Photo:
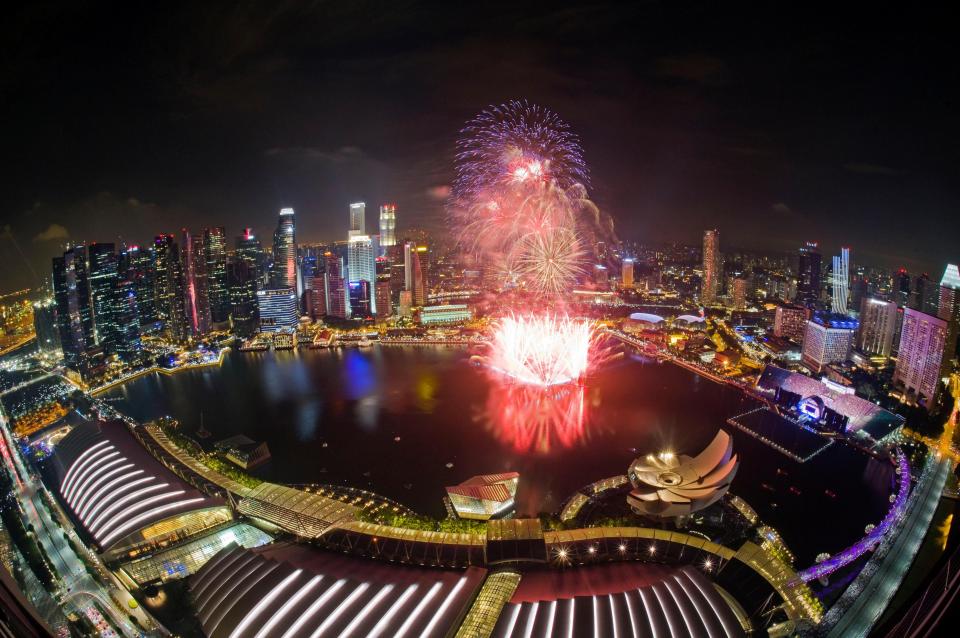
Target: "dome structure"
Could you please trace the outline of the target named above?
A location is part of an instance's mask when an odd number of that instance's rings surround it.
[[[733,452],[733,441],[729,434],[721,430],[709,445],[695,457],[665,452],[638,457],[629,467],[628,476],[633,487],[627,498],[628,503],[637,514],[664,518],[683,517],[705,508],[719,500],[728,490],[739,466],[739,459]]]

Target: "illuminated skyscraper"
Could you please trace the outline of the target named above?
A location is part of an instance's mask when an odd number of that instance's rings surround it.
[[[260,240],[255,236],[250,228],[245,228],[243,234],[236,238],[236,256],[244,261],[251,268],[257,288],[262,288],[265,272],[265,254]]]
[[[857,321],[849,317],[839,315],[816,313],[813,318],[807,321],[803,339],[801,360],[804,365],[814,372],[820,372],[827,364],[844,362],[849,358],[855,334],[858,327]]]
[[[719,248],[719,230],[713,229],[704,232],[703,243],[703,274],[701,296],[701,304],[713,304],[720,290],[720,274],[721,266]]]
[[[270,332],[291,331],[296,328],[299,319],[298,306],[298,301],[296,293],[292,288],[281,288],[279,289],[267,289],[257,291],[257,301],[260,323],[260,330],[264,332]]]
[[[57,320],[62,350],[68,366],[75,367],[82,363],[86,350],[95,345],[95,335],[90,293],[90,286],[87,274],[86,251],[83,246],[75,246],[64,252],[62,257],[53,258],[53,275],[54,297],[57,313]]]
[[[814,304],[819,300],[822,285],[821,272],[822,257],[816,242],[808,242],[799,249],[797,292],[797,301],[806,304]]]
[[[949,264],[946,268],[940,283],[939,305],[937,316],[948,323],[948,333],[945,351],[947,355],[944,359],[945,367],[957,355],[958,339],[958,333],[960,333],[960,270],[956,264]],[[946,368],[943,372],[950,372]]]
[[[904,312],[904,316],[896,368],[893,377],[894,384],[903,388],[904,392],[919,404],[931,407],[939,389],[939,382],[948,336],[948,321],[926,314],[908,307]]]
[[[214,323],[222,323],[228,321],[231,311],[231,301],[227,278],[227,262],[225,232],[224,227],[205,227],[203,231],[203,241],[204,255],[211,320]]]
[[[621,271],[621,283],[624,288],[632,288],[634,285],[634,260],[631,258],[626,258],[622,260]]]
[[[427,250],[427,246],[418,246],[413,242],[409,241],[405,243],[405,259],[404,268],[405,284],[404,289],[411,293],[411,300],[414,306],[425,306],[427,296],[423,266],[421,262],[421,256],[425,254]]]
[[[180,342],[186,341],[190,337],[185,306],[185,281],[179,246],[172,235],[160,235],[155,238],[154,246],[156,258],[155,264],[155,301],[159,320],[163,321],[165,328],[173,340]]]
[[[939,285],[931,279],[928,274],[924,273],[915,278],[913,284],[913,288],[910,306],[927,314],[937,316],[939,309]]]
[[[248,261],[238,255],[228,260],[227,271],[228,287],[230,303],[230,319],[233,330],[238,334],[247,338],[257,331],[259,324],[259,317],[257,299],[258,284],[256,278],[256,270]]]
[[[347,318],[350,314],[348,292],[345,276],[346,267],[343,258],[333,252],[328,251],[324,254],[325,266],[325,282],[326,288],[325,299],[327,307],[325,314],[339,318]]]
[[[745,310],[747,305],[748,281],[747,279],[740,277],[735,277],[732,282],[732,288],[733,308],[737,310]]]
[[[276,289],[285,288],[296,290],[297,284],[297,253],[295,227],[295,214],[293,208],[283,208],[280,212],[276,231],[274,235],[273,252],[273,266],[271,280],[272,287]]]
[[[383,204],[380,208],[379,220],[380,238],[380,244],[381,248],[388,248],[396,245],[396,204]]]
[[[774,326],[773,332],[776,337],[792,339],[797,342],[802,342],[807,320],[809,317],[809,310],[805,307],[797,305],[787,304],[782,304],[775,309]]]
[[[857,337],[857,347],[867,355],[874,356],[889,357],[892,353],[894,338],[898,319],[897,302],[868,297],[863,299],[860,311],[860,324]]]
[[[391,265],[386,257],[378,257],[376,261],[376,287],[374,292],[377,316],[381,318],[390,316],[392,313],[391,288]]]
[[[358,316],[377,313],[375,298],[376,268],[377,244],[376,240],[366,235],[352,235],[349,239],[347,246],[347,256],[348,280],[352,290],[362,291],[361,283],[366,282],[366,292],[369,296],[369,300],[364,309],[354,308],[351,301],[351,311]]]
[[[845,315],[848,311],[850,274],[850,249],[847,247],[841,247],[841,255],[833,257],[831,280],[832,288],[832,313]]]
[[[187,229],[182,229],[181,240],[184,281],[184,307],[187,315],[189,335],[194,338],[199,338],[209,333],[211,317],[208,290],[208,279],[206,269],[206,253],[204,245],[204,235],[191,235]]]
[[[120,254],[121,267],[120,272],[121,278],[132,282],[136,297],[138,316],[141,325],[148,326],[156,322],[157,318],[155,299],[155,260],[154,249],[149,246],[142,247],[134,245],[125,248]]]
[[[119,336],[115,318],[112,313],[114,292],[118,279],[118,264],[114,243],[91,243],[87,249],[90,290],[93,307],[95,338],[96,343],[103,346],[105,353],[116,354]]]
[[[350,218],[349,236],[360,235],[365,235],[365,202],[356,202],[349,205]]]
[[[60,349],[60,336],[57,324],[57,313],[55,300],[52,296],[33,303],[34,326],[38,348],[42,354],[51,354]]]

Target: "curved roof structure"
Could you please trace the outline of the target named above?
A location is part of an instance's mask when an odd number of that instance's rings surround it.
[[[282,545],[252,550],[229,546],[220,551],[190,580],[189,586],[204,633],[210,638],[308,638],[312,636],[344,636],[378,638],[440,638],[449,634],[482,583],[486,570],[474,567],[463,571],[444,571],[393,566],[349,559],[302,545]]]
[[[628,497],[628,502],[638,513],[662,517],[684,516],[707,507],[720,499],[729,488],[739,466],[739,460],[733,452],[733,439],[721,429],[710,444],[695,457],[664,452],[637,458],[631,465],[628,472],[633,488]]]
[[[701,572],[689,566],[677,569],[646,564],[644,578],[637,580],[633,574],[605,575],[595,572],[591,577],[582,574],[583,569],[564,574],[564,586],[559,588],[553,583],[542,583],[543,578],[533,573],[524,575],[510,602],[504,607],[493,633],[493,638],[546,638],[556,636],[615,636],[619,638],[644,638],[650,636],[694,636],[726,638],[744,636],[745,632],[734,613],[717,590]],[[613,570],[625,572],[633,565],[603,566],[604,573]]]
[[[633,313],[629,315],[629,319],[635,321],[656,324],[663,322],[664,318],[658,315],[653,314],[649,313]]]
[[[687,314],[678,316],[675,321],[678,322],[690,324],[695,323],[705,323],[705,318],[701,316],[695,315],[691,315]]]
[[[88,422],[77,427],[56,446],[59,471],[58,489],[61,499],[101,550],[106,550],[124,538],[155,523],[193,511],[224,505],[222,500],[205,496],[181,480],[147,453],[121,421],[103,423]]]

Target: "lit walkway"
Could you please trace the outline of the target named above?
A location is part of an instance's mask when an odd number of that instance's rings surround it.
[[[827,636],[839,638],[865,637],[883,612],[907,573],[928,530],[930,522],[939,502],[943,488],[953,463],[948,459],[932,459],[931,464],[924,472],[902,526],[896,531],[893,542],[878,561],[871,559],[834,607],[827,615],[824,622],[829,626],[832,620],[834,624]],[[845,601],[853,597],[853,602],[846,608]]]

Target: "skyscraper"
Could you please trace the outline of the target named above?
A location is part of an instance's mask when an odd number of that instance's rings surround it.
[[[420,256],[426,252],[426,247],[418,247],[414,242],[408,241],[405,244],[405,261],[404,268],[405,284],[404,289],[411,293],[411,300],[414,306],[422,306],[426,305],[426,294],[424,274]]]
[[[298,302],[296,292],[290,288],[281,288],[279,289],[265,289],[257,292],[257,301],[260,323],[260,330],[264,332],[277,332],[295,329],[298,323]]]
[[[245,228],[243,234],[236,238],[236,257],[246,262],[252,271],[257,288],[263,287],[263,281],[265,273],[265,254],[261,242],[254,234],[250,228]]]
[[[747,305],[748,280],[745,278],[737,277],[733,279],[732,286],[733,308],[737,310],[745,310]]]
[[[189,334],[185,304],[185,281],[179,246],[171,234],[157,236],[154,243],[155,255],[155,302],[159,320],[163,321],[166,330],[172,339],[179,342],[187,341]]]
[[[328,251],[324,254],[325,266],[325,299],[327,306],[326,314],[338,318],[346,318],[350,313],[349,307],[348,292],[344,273],[346,269],[343,258],[333,252]]]
[[[348,236],[361,235],[365,235],[365,202],[350,203],[349,210],[349,218],[350,224]]]
[[[223,227],[205,227],[203,231],[203,241],[204,255],[211,320],[215,324],[223,323],[229,319],[232,304],[228,287],[226,246],[225,231]]]
[[[721,266],[719,248],[719,230],[713,229],[704,232],[703,241],[703,272],[701,296],[701,304],[711,304],[715,302],[720,290],[720,272]]]
[[[948,334],[947,320],[926,314],[908,307],[904,312],[903,326],[901,334],[898,357],[893,379],[894,384],[903,388],[905,394],[917,403],[928,407],[932,406],[939,390],[939,382]]]
[[[775,309],[774,326],[773,332],[776,337],[792,339],[798,343],[802,341],[807,321],[809,317],[809,310],[803,306],[788,304],[781,304]]]
[[[248,337],[255,333],[259,326],[259,318],[257,300],[258,285],[256,279],[256,269],[246,260],[238,255],[229,260],[227,266],[227,275],[230,304],[230,320],[234,331],[244,337]]]
[[[208,279],[206,271],[206,251],[203,243],[205,235],[191,235],[187,229],[182,229],[182,239],[181,243],[184,279],[184,307],[187,315],[190,337],[199,338],[209,333],[211,317],[208,290]]]
[[[142,326],[147,326],[158,321],[155,300],[155,258],[154,249],[148,246],[144,247],[133,245],[125,248],[120,254],[121,265],[120,278],[132,282],[136,297],[138,318]]]
[[[958,345],[958,333],[960,333],[960,270],[956,264],[948,264],[940,283],[940,290],[937,316],[948,323],[948,332],[946,344],[944,361],[945,367],[944,372],[949,372],[947,368],[949,363],[957,355]]]
[[[624,288],[632,288],[634,285],[634,260],[631,258],[625,258],[622,260],[621,271],[621,283]]]
[[[347,246],[347,256],[348,278],[352,294],[355,289],[359,295],[364,289],[361,282],[366,282],[366,293],[370,296],[365,310],[358,307],[354,308],[351,300],[351,309],[354,314],[360,316],[365,312],[369,314],[377,314],[375,299],[376,267],[376,257],[378,252],[375,239],[365,235],[350,235]]]
[[[87,273],[86,252],[84,246],[74,246],[63,253],[62,257],[53,258],[53,274],[54,296],[57,312],[57,318],[62,350],[68,366],[75,367],[82,364],[87,349],[95,345],[95,333],[89,281]]]
[[[391,265],[386,257],[378,257],[376,261],[376,285],[374,294],[375,298],[377,316],[381,318],[390,316],[392,314],[391,287]]]
[[[897,273],[895,281],[895,298],[899,306],[905,308],[911,305],[911,278],[908,272],[902,267]]]
[[[294,208],[283,208],[280,212],[276,231],[274,235],[273,252],[273,267],[271,281],[271,286],[276,289],[285,288],[296,290],[297,284],[297,256]]]
[[[831,281],[832,287],[832,309],[833,313],[846,315],[848,311],[849,297],[850,273],[850,249],[847,247],[841,247],[841,255],[833,257]]]
[[[34,325],[38,349],[43,354],[51,354],[60,349],[60,336],[57,324],[57,313],[55,300],[51,297],[33,302]]]
[[[939,304],[939,285],[931,279],[927,273],[923,273],[915,278],[913,284],[913,290],[911,302],[911,307],[930,315],[938,316]]]
[[[892,354],[894,338],[898,320],[898,307],[896,302],[869,297],[865,297],[862,302],[860,310],[860,324],[857,336],[857,348],[866,354],[872,356],[888,357]]]
[[[113,292],[111,314],[115,323],[116,337],[115,352],[121,360],[129,362],[136,361],[142,355],[141,333],[137,294],[134,282],[128,278],[123,277],[118,280]]]
[[[118,280],[118,264],[114,243],[91,243],[88,248],[88,261],[90,288],[93,305],[95,336],[96,343],[102,346],[107,354],[117,354],[119,334],[116,318],[112,315],[115,288]]]
[[[821,265],[822,259],[817,242],[806,242],[805,246],[799,249],[797,290],[797,301],[808,305],[814,304],[819,300],[822,283],[821,274]]]
[[[827,364],[844,362],[849,358],[855,334],[858,327],[857,321],[847,316],[820,313],[816,313],[806,324],[803,340],[801,360],[806,367],[815,372],[820,372]]]
[[[396,245],[396,204],[383,204],[380,208],[379,220],[380,240],[380,244],[381,248],[388,248]]]

